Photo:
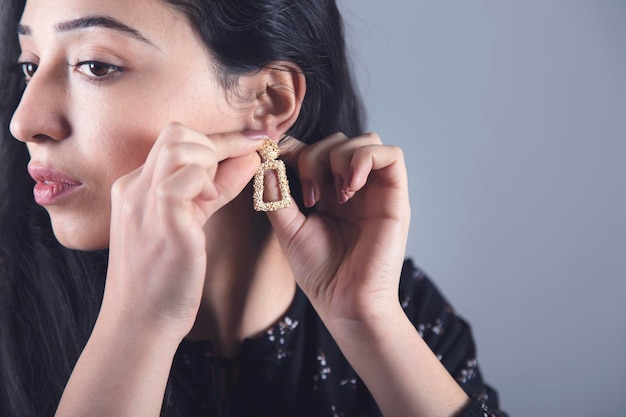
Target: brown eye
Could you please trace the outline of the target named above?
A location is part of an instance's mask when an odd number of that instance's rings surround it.
[[[88,66],[90,73],[97,77],[101,77],[106,76],[109,72],[111,67],[107,65],[99,62],[92,62],[88,64]]]
[[[85,61],[79,63],[75,65],[76,70],[81,73],[87,77],[95,79],[103,79],[107,77],[116,73],[122,72],[122,68],[117,66],[97,61]]]
[[[30,80],[34,75],[38,67],[39,66],[35,64],[30,62],[24,62],[19,64],[22,72],[26,81]]]

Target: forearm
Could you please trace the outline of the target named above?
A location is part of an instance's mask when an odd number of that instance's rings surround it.
[[[329,321],[329,329],[343,353],[367,386],[386,417],[402,416],[439,417],[450,417],[458,415],[469,403],[468,397],[436,357],[398,306],[387,318],[368,321]]]
[[[176,343],[160,340],[154,335],[144,334],[129,328],[127,324],[99,319],[89,340],[74,369],[67,385],[56,413],[56,417],[91,417],[104,416],[111,417],[134,416],[159,416],[174,354],[177,347]]]

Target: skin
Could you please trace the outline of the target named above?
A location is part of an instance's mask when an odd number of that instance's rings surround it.
[[[290,97],[284,114],[271,113],[273,104],[262,97],[255,101],[246,100],[246,93],[254,98],[275,75],[264,73],[256,77],[241,77],[237,101],[219,84],[205,47],[182,16],[168,7],[150,7],[148,2],[29,1],[21,22],[28,32],[20,37],[22,51],[20,61],[38,65],[35,75],[26,67],[28,86],[9,126],[15,137],[26,142],[31,156],[31,165],[59,169],[83,184],[71,197],[47,206],[56,237],[66,246],[86,250],[112,247],[108,290],[131,296],[135,294],[123,285],[117,290],[111,275],[115,272],[122,276],[152,276],[142,265],[133,265],[137,246],[145,249],[143,259],[160,258],[156,253],[166,249],[159,247],[151,249],[155,240],[151,233],[167,237],[175,251],[186,250],[179,259],[176,255],[153,264],[179,275],[192,264],[195,287],[206,274],[204,313],[192,333],[193,338],[211,338],[221,342],[225,354],[233,354],[238,341],[270,324],[287,307],[295,289],[288,266],[272,248],[278,245],[270,241],[260,252],[268,255],[248,260],[250,264],[272,265],[266,271],[258,271],[266,296],[276,298],[274,309],[250,303],[243,309],[253,272],[231,259],[253,256],[240,249],[251,242],[236,238],[253,235],[261,226],[243,206],[248,201],[232,202],[254,174],[259,161],[255,151],[260,143],[233,132],[261,129],[277,137],[282,126],[297,111],[296,100]],[[223,191],[229,195],[211,208],[213,212],[230,201],[231,208],[209,216],[203,212],[197,222],[196,235],[181,239],[195,243],[187,246],[170,238],[178,233],[170,229],[155,231],[154,226],[164,225],[160,216],[146,216],[142,207],[132,214],[121,212],[111,234],[111,191],[116,180],[118,193],[145,199],[147,189],[155,193],[167,175],[186,165],[198,164],[213,175],[216,149],[226,151],[220,158],[231,157],[222,181]],[[87,16],[112,17],[140,32],[145,41],[121,31],[97,27],[59,32],[54,28],[60,23]],[[100,61],[123,69],[105,68],[106,77],[97,77],[85,61]],[[189,320],[196,317],[196,306],[185,312],[183,331],[189,331]],[[155,163],[138,178],[151,150]],[[131,231],[144,240],[126,239],[121,233]],[[234,275],[240,277],[235,287],[223,283]],[[194,304],[203,292],[194,288]],[[135,230],[139,223],[149,230],[145,233]],[[169,280],[173,289],[184,288],[175,281]],[[134,280],[138,292],[145,283]],[[246,312],[233,318],[232,310]],[[168,37],[166,33],[177,33],[177,38]],[[173,219],[180,213],[170,212]],[[242,215],[251,220],[241,221]]]
[[[56,237],[65,245],[81,249],[110,248],[110,257],[103,305],[92,334],[74,370],[56,415],[93,416],[158,415],[173,356],[182,338],[211,338],[223,356],[234,356],[242,339],[260,333],[279,318],[291,301],[296,283],[302,288],[346,356],[372,392],[386,416],[453,416],[468,402],[465,395],[421,339],[399,305],[397,291],[410,217],[405,164],[400,149],[383,144],[375,133],[349,139],[339,133],[308,147],[292,137],[281,152],[285,160],[299,173],[306,205],[318,207],[316,214],[306,217],[295,205],[266,215],[253,214],[248,184],[259,164],[260,131],[277,140],[297,119],[307,83],[294,64],[281,62],[271,66],[292,71],[265,70],[239,79],[239,92],[248,100],[237,101],[218,85],[209,55],[182,15],[161,3],[149,1],[28,0],[22,20],[22,61],[38,64],[37,72],[27,71],[28,86],[10,125],[12,134],[27,143],[32,163],[59,168],[83,184],[75,192],[47,207]],[[58,32],[59,22],[95,15],[113,18],[141,33],[94,27]],[[108,78],[95,82],[89,65],[76,65],[89,60],[106,62],[114,66],[97,66]]]
[[[21,36],[22,54],[19,60],[38,64],[37,77],[33,77],[11,124],[11,131],[19,138],[27,141],[33,164],[55,166],[85,184],[79,196],[61,204],[48,207],[57,238],[66,246],[84,249],[104,248],[108,246],[110,223],[110,190],[117,179],[142,165],[155,141],[168,122],[176,121],[194,130],[208,134],[244,130],[244,124],[233,105],[227,102],[226,92],[217,83],[214,71],[208,60],[196,59],[206,54],[203,44],[180,15],[166,8],[144,8],[147,12],[142,14],[139,2],[112,1],[98,7],[98,2],[61,2],[57,8],[43,7],[46,2],[29,2],[22,21],[31,23],[32,35]],[[86,29],[55,33],[54,24],[71,20],[73,16],[111,15],[110,8],[127,11],[113,16],[132,16],[133,24],[151,43],[143,42],[118,31],[95,27]],[[95,77],[86,64],[76,68],[70,65],[89,60],[100,61],[122,67],[122,71],[113,70],[105,77]],[[167,32],[177,32],[177,38],[162,36]],[[53,147],[46,139],[57,140]],[[155,84],[163,87],[155,90]]]

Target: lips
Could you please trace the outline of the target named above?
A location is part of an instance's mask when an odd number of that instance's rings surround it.
[[[54,168],[33,165],[29,165],[28,170],[29,174],[36,182],[33,192],[35,201],[42,206],[51,205],[59,202],[78,190],[82,184],[62,171]]]

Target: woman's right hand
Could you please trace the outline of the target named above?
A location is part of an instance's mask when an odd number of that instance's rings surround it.
[[[117,180],[112,189],[112,204],[109,265],[103,303],[100,316],[141,332],[158,332],[159,336],[170,336],[179,342],[191,329],[199,308],[206,269],[205,235],[202,227],[214,213],[237,196],[252,178],[260,162],[256,151],[262,143],[261,135],[224,134],[208,137],[179,124],[171,124],[162,131],[149,154],[144,165]]]

